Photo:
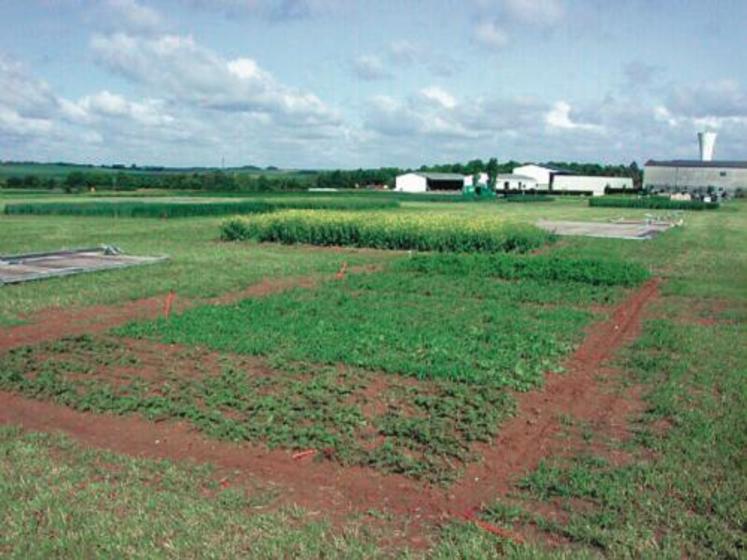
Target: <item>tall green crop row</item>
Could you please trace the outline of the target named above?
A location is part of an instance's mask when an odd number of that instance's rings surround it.
[[[43,203],[25,203],[9,204],[5,206],[5,213],[9,215],[61,215],[166,218],[218,215],[266,213],[284,209],[370,210],[399,207],[399,201],[384,199],[356,199],[346,198],[337,200],[331,199],[298,198],[294,199],[274,199],[270,200],[256,199],[234,202],[156,202],[134,201],[108,202],[103,201],[64,203],[55,202]]]
[[[327,246],[350,246],[382,249],[454,252],[525,252],[539,247],[553,240],[553,235],[531,225],[510,224],[497,217],[473,217],[469,218],[438,214],[394,213],[363,213],[289,210],[272,214],[230,219],[223,223],[221,235],[224,240],[239,240],[254,239],[267,242],[279,242],[289,244],[302,243]]]
[[[672,200],[666,197],[658,196],[636,197],[593,197],[589,199],[589,207],[606,207],[639,208],[671,210],[707,210],[719,208],[719,204],[714,202],[706,202],[695,200]]]

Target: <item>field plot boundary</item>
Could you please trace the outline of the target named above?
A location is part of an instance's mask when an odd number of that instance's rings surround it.
[[[343,467],[328,461],[316,461],[309,457],[294,459],[289,451],[268,451],[257,446],[232,444],[207,439],[179,422],[149,422],[134,416],[92,415],[47,402],[30,400],[11,393],[0,392],[0,424],[19,424],[26,430],[62,431],[88,445],[128,454],[153,458],[194,461],[213,464],[221,475],[235,485],[261,478],[278,487],[283,504],[293,503],[323,513],[334,521],[342,522],[351,513],[364,513],[370,510],[384,511],[406,519],[406,532],[416,541],[419,528],[463,516],[484,505],[483,501],[505,495],[516,478],[537,465],[541,459],[558,449],[557,434],[561,427],[560,415],[570,415],[624,434],[627,417],[641,406],[637,395],[610,394],[599,376],[613,376],[619,372],[604,364],[616,350],[638,337],[645,306],[658,295],[659,279],[652,279],[634,292],[618,306],[608,320],[592,325],[585,340],[567,362],[565,374],[548,374],[542,389],[518,395],[518,415],[504,423],[497,441],[480,449],[484,458],[482,462],[468,466],[464,477],[447,489],[417,482],[400,475],[385,475],[363,467]]]
[[[21,346],[50,341],[68,336],[98,333],[124,324],[130,321],[152,319],[163,315],[169,295],[164,294],[113,305],[99,305],[68,309],[51,308],[34,313],[29,319],[30,323],[0,330],[0,352]],[[174,298],[174,311],[181,311],[195,305],[207,303],[224,304],[232,303],[245,298],[259,297],[295,288],[312,288],[320,282],[332,280],[340,275],[336,274],[299,276],[275,279],[268,278],[252,284],[241,290],[230,292],[205,300],[196,300],[180,297]],[[371,272],[378,268],[374,265],[348,267],[344,272],[351,274]]]

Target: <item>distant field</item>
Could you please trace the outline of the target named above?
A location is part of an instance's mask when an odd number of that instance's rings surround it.
[[[65,165],[50,163],[0,163],[0,178],[15,177],[22,177],[30,175],[45,178],[63,179],[69,174],[73,172],[112,174],[121,173],[137,175],[151,175],[222,171],[233,174],[277,176],[300,178],[307,177],[315,173],[296,170],[232,168],[166,168],[157,171],[145,168],[117,168],[71,164]]]

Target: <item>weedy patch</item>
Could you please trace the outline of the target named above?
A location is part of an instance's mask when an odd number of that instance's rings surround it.
[[[395,283],[412,286],[417,279],[398,272],[371,274],[363,279],[351,277],[324,285],[316,290],[294,290],[259,299],[247,299],[234,305],[197,307],[182,314],[153,321],[130,324],[117,330],[120,335],[154,339],[163,342],[205,346],[217,350],[326,364],[342,364],[423,379],[439,379],[526,390],[540,383],[545,372],[559,369],[562,360],[582,338],[582,330],[594,314],[581,308],[562,305],[525,305],[512,299],[517,292],[523,291],[525,299],[540,298],[541,286],[503,290],[503,283],[489,288],[490,298],[480,298],[481,289],[456,295],[453,287],[464,280],[454,275],[434,275],[423,279],[421,291],[392,290]],[[490,281],[471,276],[467,286],[490,285]],[[585,293],[601,296],[602,290]]]
[[[16,391],[33,398],[48,399],[82,411],[122,414],[135,413],[152,420],[175,419],[187,421],[208,436],[223,440],[256,442],[274,448],[317,451],[319,456],[347,465],[360,465],[440,483],[453,481],[465,463],[479,458],[472,450],[473,442],[492,440],[504,418],[513,411],[513,401],[507,393],[496,388],[478,388],[448,381],[416,382],[394,376],[383,376],[353,368],[323,367],[297,363],[276,363],[274,370],[254,360],[229,355],[204,359],[203,375],[195,375],[195,361],[202,361],[194,352],[181,358],[163,353],[161,363],[156,363],[147,344],[116,345],[114,340],[84,336],[11,351],[0,359],[0,389]],[[150,372],[140,376],[144,363],[138,355],[144,350]]]

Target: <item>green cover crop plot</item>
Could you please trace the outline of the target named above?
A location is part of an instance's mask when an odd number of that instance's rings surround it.
[[[335,199],[325,198],[300,197],[292,198],[257,199],[226,202],[148,202],[144,201],[84,202],[65,203],[61,202],[41,202],[6,204],[5,213],[9,215],[65,215],[166,218],[219,215],[264,213],[284,209],[370,210],[385,208],[395,208],[400,205],[396,200],[378,199],[363,199],[345,198]]]
[[[593,197],[589,199],[589,207],[596,207],[642,208],[652,209],[675,210],[701,210],[718,209],[720,204],[706,202],[695,200],[688,201],[678,200],[672,200],[667,197],[658,196],[636,197]]]
[[[637,285],[648,279],[650,275],[645,268],[637,264],[616,260],[569,258],[554,256],[493,255],[447,255],[417,255],[410,259],[400,261],[395,265],[398,269],[426,273],[462,275],[469,274],[514,280],[519,279],[559,282],[577,282],[586,284],[629,287]]]
[[[225,240],[237,240],[256,239],[260,241],[279,242],[288,244],[299,243],[408,250],[470,252],[525,252],[539,247],[554,239],[553,235],[533,226],[507,223],[499,216],[462,217],[435,213],[424,214],[400,212],[368,214],[359,214],[347,212],[289,210],[269,215],[230,219],[223,223],[221,236]]]
[[[446,379],[486,385],[527,389],[540,381],[544,372],[558,367],[559,362],[579,339],[581,328],[592,318],[589,312],[563,304],[569,292],[574,307],[611,297],[612,292],[599,287],[591,291],[548,290],[539,282],[523,287],[474,274],[421,276],[417,274],[394,271],[366,276],[351,276],[342,281],[327,284],[314,291],[300,289],[260,299],[249,299],[231,306],[204,306],[168,319],[130,325],[119,330],[122,335],[155,338],[162,341],[209,346],[213,349],[332,364],[341,363],[426,379]],[[521,305],[534,299],[544,305]],[[524,291],[519,301],[514,299],[518,291]],[[481,297],[487,290],[489,298]]]

